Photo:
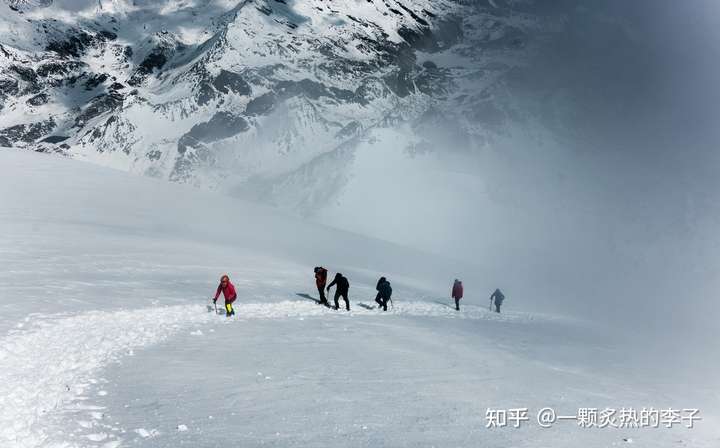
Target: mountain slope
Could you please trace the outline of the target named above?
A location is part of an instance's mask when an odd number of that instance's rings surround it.
[[[419,135],[418,145],[431,147],[439,143],[432,129],[465,117],[455,128],[468,140],[486,139],[506,123],[509,104],[493,100],[493,88],[499,77],[516,67],[531,41],[530,32],[547,29],[550,18],[486,5],[466,5],[461,2],[414,2],[411,8],[399,1],[267,2],[263,0],[236,2],[206,0],[197,2],[51,2],[2,5],[1,63],[3,90],[0,137],[5,144],[45,151],[58,151],[112,166],[173,180],[214,187],[258,176],[273,176],[291,172],[321,155],[339,148],[373,128],[410,123]],[[454,130],[444,129],[444,135],[456,135]]]
[[[575,308],[617,315],[629,303],[635,317],[671,315],[653,304],[657,295],[705,297],[715,260],[711,254],[717,211],[713,199],[715,152],[696,158],[682,155],[674,143],[666,143],[654,117],[644,114],[658,97],[660,83],[644,42],[651,36],[644,21],[630,21],[629,12],[646,18],[644,5],[630,7],[618,1],[614,8],[571,2],[491,1],[404,2],[398,1],[234,1],[66,0],[49,2],[0,2],[0,145],[58,153],[139,174],[209,188],[281,208],[328,225],[463,260],[462,276],[482,278],[483,289],[515,284],[518,277],[529,281],[513,292],[524,297],[539,294],[559,309]],[[587,302],[575,300],[592,283]],[[634,80],[648,80],[641,89]],[[690,272],[685,266],[705,265]]]
[[[0,251],[4,264],[0,278],[0,446],[23,448],[222,446],[407,446],[430,445],[524,447],[624,446],[629,438],[639,447],[716,447],[718,442],[716,377],[709,372],[710,357],[688,363],[682,350],[672,351],[676,366],[667,370],[667,345],[658,350],[627,341],[648,341],[648,334],[623,332],[601,323],[525,311],[534,297],[508,296],[501,316],[489,311],[479,279],[468,279],[460,313],[448,304],[451,275],[461,268],[437,257],[304,222],[277,211],[190,188],[138,177],[86,163],[6,148],[0,152],[0,165],[8,171],[0,179]],[[534,415],[545,405],[570,415],[581,407],[700,408],[702,418],[692,430],[676,424],[672,429],[580,428],[573,422],[559,421],[550,429],[539,428]],[[311,267],[319,263],[349,276],[352,313],[332,311],[305,298],[315,289]],[[207,312],[206,306],[221,274],[228,273],[238,289],[237,317],[230,319]],[[530,420],[520,428],[486,428],[486,409],[507,409],[528,407]],[[382,274],[392,280],[394,305],[386,314],[362,306],[373,302],[376,279]]]

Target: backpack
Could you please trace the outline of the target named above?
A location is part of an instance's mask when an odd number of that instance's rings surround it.
[[[463,285],[461,281],[456,281],[453,286],[453,290],[452,291],[453,297],[458,298],[462,298],[464,292]]]
[[[390,298],[392,294],[392,288],[390,282],[386,281],[380,286],[380,290],[382,294],[385,298]]]

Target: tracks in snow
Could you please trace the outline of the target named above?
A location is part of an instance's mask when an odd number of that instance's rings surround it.
[[[236,306],[237,318],[228,319],[207,313],[203,305],[189,305],[121,311],[95,311],[74,315],[49,316],[33,322],[30,328],[13,331],[0,341],[0,446],[31,448],[45,445],[53,433],[53,429],[46,426],[45,418],[72,400],[81,398],[99,370],[109,363],[131,354],[133,350],[161,342],[184,328],[200,324],[226,324],[251,319],[287,319],[338,315],[347,317],[356,316],[405,316],[486,320],[523,323],[550,317],[515,313],[497,315],[479,307],[465,307],[460,313],[440,303],[416,302],[400,302],[386,313],[356,306],[352,313],[330,310],[310,302],[294,301],[273,303],[241,303]]]

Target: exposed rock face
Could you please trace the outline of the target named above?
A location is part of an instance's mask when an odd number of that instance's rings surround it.
[[[17,146],[24,147],[37,141],[44,136],[50,133],[55,127],[55,121],[51,118],[44,121],[26,124],[20,124],[8,127],[0,130],[0,137],[3,138],[4,146]]]
[[[237,94],[246,96],[251,94],[251,86],[243,79],[241,75],[222,69],[221,69],[219,74],[215,78],[212,84],[217,91],[226,94],[232,92]]]

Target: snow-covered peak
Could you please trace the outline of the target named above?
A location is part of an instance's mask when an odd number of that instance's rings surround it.
[[[357,152],[369,142],[381,155],[385,146],[401,154],[397,171],[405,172],[414,157],[462,153],[477,157],[496,141],[544,134],[535,117],[506,88],[562,16],[525,5],[447,0],[406,2],[397,0],[227,1],[223,0],[161,1],[100,1],[14,5],[0,3],[5,12],[0,18],[0,145],[55,152],[132,172],[208,188],[217,188],[315,217],[325,205],[341,203],[356,169]],[[432,173],[414,173],[420,178]]]

